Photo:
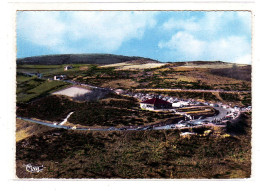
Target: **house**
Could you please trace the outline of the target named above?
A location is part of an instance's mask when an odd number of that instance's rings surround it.
[[[66,75],[58,75],[56,76],[55,74],[54,79],[55,80],[62,80],[66,79]]]
[[[186,101],[175,101],[172,103],[172,107],[176,108],[181,107],[188,106],[190,103]]]
[[[66,71],[73,68],[72,66],[68,65],[64,67],[64,71]]]
[[[167,109],[171,109],[172,108],[172,104],[171,103],[158,98],[151,98],[153,99],[149,99],[144,101],[140,103],[140,107],[143,109],[150,110]]]
[[[124,90],[120,89],[117,89],[113,91],[115,92],[115,93],[119,95],[124,93]]]

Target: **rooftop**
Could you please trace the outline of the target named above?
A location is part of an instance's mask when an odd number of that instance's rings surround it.
[[[158,98],[152,98],[154,99],[149,99],[142,102],[140,103],[154,104],[154,105],[161,104],[171,104],[171,103]]]

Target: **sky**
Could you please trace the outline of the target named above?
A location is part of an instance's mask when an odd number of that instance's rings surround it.
[[[251,12],[243,11],[17,11],[17,58],[53,54],[104,53],[131,56],[138,56],[150,58],[164,62],[195,61],[201,60],[208,61],[221,61],[245,64],[251,64]]]

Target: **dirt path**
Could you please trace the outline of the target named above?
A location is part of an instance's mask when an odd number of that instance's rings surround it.
[[[142,89],[135,89],[135,91],[154,91],[169,92],[199,92],[206,93],[204,92],[213,93],[248,93],[251,91],[234,91],[218,90],[210,90],[194,89],[149,89],[146,88]]]
[[[219,92],[213,92],[212,94],[216,96],[216,98],[220,100],[222,103],[223,101],[223,100],[221,96],[220,97]]]

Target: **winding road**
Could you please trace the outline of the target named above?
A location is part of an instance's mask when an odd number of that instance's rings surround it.
[[[98,128],[92,129],[94,128],[89,129],[85,128],[74,128],[70,126],[68,126],[62,125],[65,123],[54,124],[50,122],[44,122],[40,120],[31,119],[17,116],[17,118],[22,120],[43,125],[54,128],[60,128],[70,130],[68,129],[74,130],[78,130],[97,131],[119,131],[132,130],[130,131],[137,130],[146,130],[151,129],[155,130],[170,129],[176,125],[176,123],[174,124],[165,125],[151,128],[148,126],[133,128],[126,127],[122,128],[112,128],[104,129]],[[220,112],[219,113],[217,116],[209,117],[207,117],[202,120],[203,119],[196,119],[191,122],[200,124],[199,123],[206,120],[209,121],[215,120],[219,120],[226,116],[227,112],[229,112],[232,110],[230,109],[225,109],[221,107],[213,107]],[[64,121],[69,118],[67,117],[66,117]],[[69,116],[73,113],[71,113],[68,116]]]

